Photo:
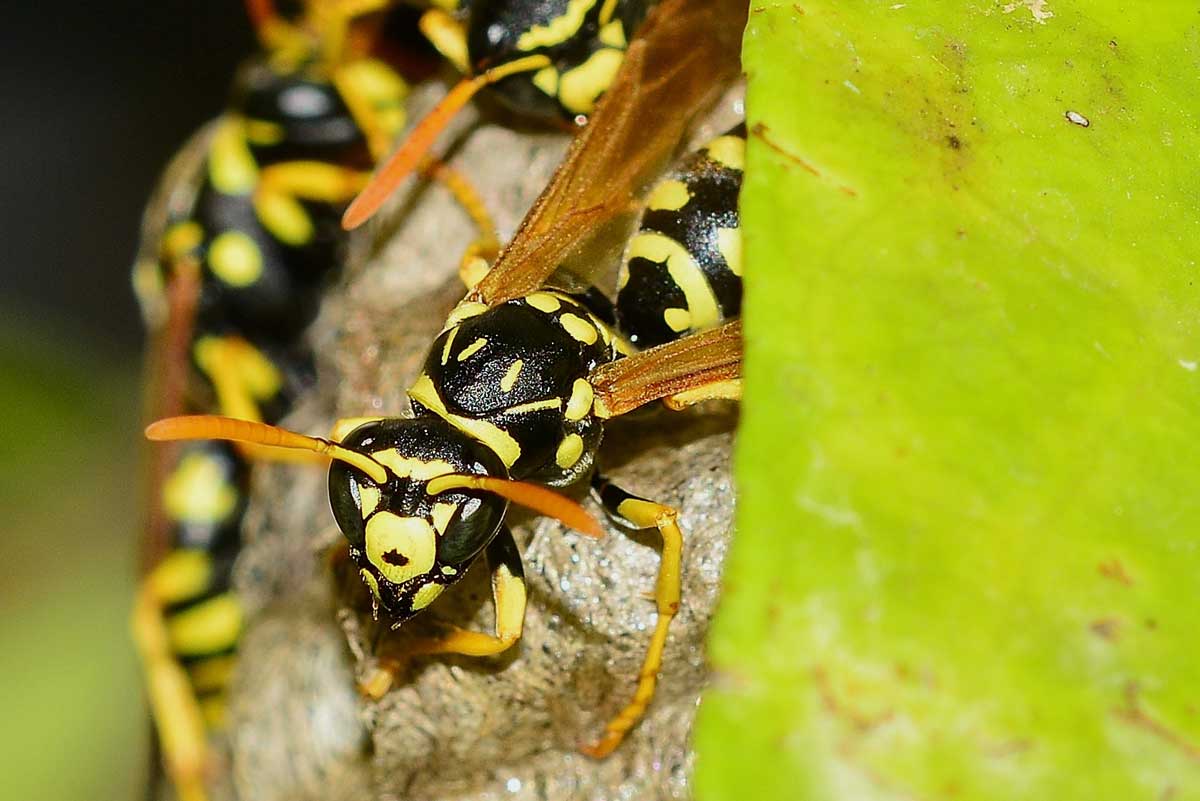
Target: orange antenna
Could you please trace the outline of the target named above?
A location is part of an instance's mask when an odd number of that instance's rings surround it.
[[[370,218],[403,180],[416,169],[443,129],[477,92],[487,86],[512,75],[541,69],[550,66],[551,62],[547,56],[538,54],[521,58],[488,70],[477,76],[465,79],[455,86],[413,129],[403,144],[388,160],[346,210],[341,223],[345,230],[353,230]]]
[[[571,499],[540,485],[487,476],[456,474],[451,474],[434,478],[427,483],[426,492],[433,496],[452,489],[463,488],[477,489],[490,492],[541,514],[558,520],[573,529],[590,537],[601,538],[604,532],[598,521],[579,504]]]
[[[145,429],[145,437],[154,441],[199,440],[221,440],[257,444],[263,446],[314,452],[345,463],[363,472],[378,484],[386,484],[389,475],[385,467],[370,457],[324,439],[311,437],[262,423],[213,415],[175,416],[154,422]]]

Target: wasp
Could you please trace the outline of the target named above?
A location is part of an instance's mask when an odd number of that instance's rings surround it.
[[[134,283],[156,343],[149,361],[151,416],[209,410],[249,420],[277,421],[314,377],[305,334],[342,259],[347,237],[337,224],[341,213],[404,126],[407,85],[388,65],[348,46],[350,17],[381,3],[310,2],[294,20],[280,15],[271,4],[256,0],[248,4],[263,50],[243,66],[234,85],[230,106],[167,171],[165,197],[143,224],[143,247],[134,269]],[[192,443],[177,451],[157,454],[150,471],[150,505],[143,546],[147,569],[134,612],[133,625],[167,772],[184,798],[203,799],[202,775],[208,762],[205,728],[219,726],[244,613],[230,586],[246,501],[249,458],[272,454],[249,444]],[[489,224],[477,198],[451,171],[433,169],[484,227]]]
[[[402,146],[383,164],[375,178],[347,210],[342,223],[349,230],[361,225],[420,163],[450,120],[479,92],[488,88],[501,103],[524,117],[552,121],[570,120],[576,126],[585,124],[599,97],[609,88],[623,60],[629,37],[635,32],[653,3],[648,0],[462,0],[456,2],[437,3],[422,16],[419,27],[441,53],[467,75],[409,134]]]
[[[657,619],[631,699],[583,751],[598,758],[610,754],[641,718],[653,697],[670,623],[680,604],[680,558],[684,540],[675,509],[624,491],[598,470],[603,429],[609,420],[661,399],[673,408],[740,394],[741,328],[738,320],[684,336],[705,322],[690,303],[686,309],[695,315],[672,341],[636,352],[591,294],[573,294],[554,285],[584,283],[600,273],[600,261],[581,257],[592,243],[641,201],[670,160],[689,123],[737,74],[745,7],[736,0],[667,0],[648,16],[590,125],[573,142],[567,157],[497,261],[453,311],[431,346],[422,371],[408,392],[412,416],[339,419],[328,439],[310,437],[255,421],[209,416],[174,417],[151,424],[146,435],[152,440],[220,440],[315,453],[331,459],[328,490],[333,515],[347,542],[348,554],[371,595],[374,614],[400,627],[463,578],[469,566],[482,556],[491,573],[495,620],[491,633],[456,629],[414,643],[413,653],[491,655],[508,649],[521,638],[526,596],[520,553],[505,520],[511,502],[551,516],[586,534],[599,535],[603,529],[569,494],[589,488],[611,518],[625,528],[658,530],[664,544],[655,593]],[[703,149],[701,158],[731,169],[733,144],[716,142]],[[729,270],[741,262],[715,231],[710,236]],[[647,249],[632,247],[626,269],[631,276]],[[664,268],[673,275],[674,254],[665,257]],[[385,674],[376,685],[381,692],[391,681]],[[685,163],[683,176],[703,172]]]

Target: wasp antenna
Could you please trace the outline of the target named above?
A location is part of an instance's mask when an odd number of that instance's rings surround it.
[[[539,54],[518,59],[488,70],[477,76],[462,80],[415,126],[401,147],[394,153],[349,206],[343,216],[342,225],[345,230],[353,230],[372,217],[401,182],[418,167],[440,133],[477,92],[489,85],[514,74],[542,69],[552,64],[547,56]]]
[[[490,492],[541,514],[558,520],[574,530],[594,538],[601,538],[604,532],[599,522],[577,502],[561,494],[540,485],[487,476],[459,474],[451,474],[432,479],[427,483],[427,494],[436,495],[452,489],[463,488],[477,489]]]
[[[271,447],[314,452],[345,463],[361,471],[378,484],[387,483],[388,475],[385,467],[369,457],[324,439],[312,437],[263,423],[213,415],[194,415],[168,418],[154,422],[145,428],[145,437],[154,441],[199,440],[221,440],[248,443]]]

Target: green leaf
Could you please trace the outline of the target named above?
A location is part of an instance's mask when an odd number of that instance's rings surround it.
[[[700,799],[1135,799],[1200,799],[1200,303],[1200,131],[1200,16],[1194,3],[1099,0],[820,1],[752,6],[745,42],[750,140],[743,206],[747,261],[746,397],[737,458],[741,495],[738,529],[710,649],[718,676],[701,712],[697,785]]]

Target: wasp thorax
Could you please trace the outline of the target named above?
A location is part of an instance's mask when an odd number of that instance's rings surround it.
[[[389,617],[402,622],[430,604],[447,587],[460,579],[471,562],[499,531],[508,502],[487,492],[453,488],[433,495],[428,491],[431,480],[454,473],[508,477],[503,463],[491,451],[439,419],[387,418],[363,424],[343,439],[342,446],[367,455],[386,468],[388,480],[381,485],[353,467],[334,461],[329,474],[329,495],[335,519],[350,544],[350,554],[378,604]]]
[[[248,143],[259,166],[288,161],[310,160],[329,161],[350,167],[370,168],[372,164],[365,137],[332,81],[310,64],[280,64],[270,60],[260,59],[249,62],[242,70],[235,86],[232,107],[245,117]]]

